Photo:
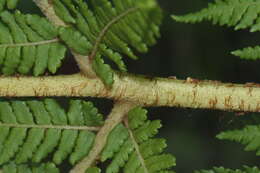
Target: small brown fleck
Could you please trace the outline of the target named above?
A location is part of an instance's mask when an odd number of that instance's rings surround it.
[[[213,109],[217,108],[216,107],[216,105],[218,101],[216,97],[214,99],[210,99],[209,102],[210,107]]]
[[[230,96],[226,97],[225,98],[225,103],[224,104],[226,108],[231,109],[232,107],[231,101],[232,97]]]

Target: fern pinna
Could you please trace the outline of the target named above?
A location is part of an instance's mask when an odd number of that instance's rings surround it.
[[[6,8],[10,10],[13,9],[15,9],[19,1],[20,0],[1,0],[0,5],[0,11],[4,10]]]
[[[259,0],[217,0],[213,3],[210,3],[207,8],[205,8],[198,12],[187,14],[182,16],[172,15],[173,19],[179,22],[191,23],[195,23],[200,22],[204,20],[211,21],[215,24],[231,26],[235,27],[235,30],[250,28],[250,32],[256,32],[260,31],[260,19],[259,15],[260,9],[260,4]],[[253,60],[260,59],[260,55],[259,46],[254,46],[256,47],[251,47],[245,48],[241,50],[233,51],[232,54],[241,57],[242,59],[246,59]]]
[[[72,166],[86,156],[92,147],[95,134],[103,123],[102,115],[98,113],[96,109],[91,102],[87,102],[79,100],[71,100],[69,108],[66,113],[54,99],[46,99],[42,101],[27,100],[23,101],[19,100],[15,101],[0,101],[0,148],[1,152],[0,159],[0,165],[4,165],[3,171],[11,169],[20,169],[18,165],[27,163],[40,164],[44,161],[46,157],[51,157],[53,162],[58,165],[62,163],[67,158]],[[158,133],[158,128],[162,127],[158,120],[152,121],[147,121],[146,115],[147,111],[138,107],[129,112],[129,129],[120,123],[109,135],[106,146],[101,154],[101,161],[112,160],[105,172],[112,173],[118,173],[122,167],[125,172],[144,172],[144,168],[152,172],[156,172],[168,169],[175,165],[175,160],[173,156],[168,154],[161,154],[166,145],[165,139],[151,138]],[[129,137],[129,131],[133,131],[134,139]],[[134,146],[135,141],[138,147],[138,151]],[[141,159],[143,159],[145,165],[142,165]],[[13,165],[10,169],[9,164]]]
[[[56,37],[58,36],[58,29],[45,19],[36,15],[24,15],[17,11],[13,14],[7,11],[3,11],[5,12],[0,13],[0,30],[1,28],[0,37],[0,59],[1,71],[3,74],[10,75],[15,73],[26,74],[33,72],[35,76],[41,75],[48,69],[51,73],[56,73],[57,69],[61,64],[62,59],[65,57],[66,47],[57,41]]]
[[[159,27],[162,17],[161,10],[158,6],[156,0],[144,0],[140,1],[134,0],[128,0],[124,1],[120,0],[114,0],[111,2],[107,0],[92,0],[85,2],[82,0],[72,1],[74,0],[53,0],[54,8],[57,15],[65,22],[73,26],[68,28],[62,28],[60,31],[60,37],[71,49],[80,54],[87,55],[89,59],[93,62],[92,66],[97,74],[107,85],[111,86],[113,83],[113,72],[110,66],[104,63],[103,57],[107,57],[115,63],[121,71],[125,72],[127,70],[122,58],[122,53],[133,59],[139,58],[133,53],[132,47],[138,51],[144,53],[148,51],[148,46],[154,45],[156,41],[156,38],[160,36],[159,31]],[[71,35],[73,35],[73,39],[71,39]]]
[[[246,166],[244,166],[242,170],[235,169],[237,170],[226,169],[222,167],[215,167],[211,170],[207,170],[195,171],[195,173],[259,173],[260,171],[260,169],[256,167],[251,167],[253,168]]]
[[[1,152],[0,159],[0,164],[4,164],[10,161],[15,157],[15,163],[20,164],[29,161],[36,163],[41,162],[49,153],[53,152],[53,162],[59,164],[67,157],[69,156],[69,160],[71,164],[75,164],[79,160],[87,154],[95,137],[95,133],[88,130],[93,128],[87,126],[92,126],[95,131],[95,126],[99,126],[103,124],[102,115],[97,113],[97,111],[90,102],[83,102],[79,100],[72,100],[70,103],[70,107],[67,114],[53,99],[46,99],[43,101],[13,101],[9,102],[5,101],[0,101],[1,125],[1,133],[0,148]]]

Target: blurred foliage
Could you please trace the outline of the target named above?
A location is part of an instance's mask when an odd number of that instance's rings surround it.
[[[149,53],[145,55],[139,54],[137,55],[145,57],[137,62],[133,60],[128,60],[127,62],[130,72],[149,75],[166,77],[171,76],[177,76],[177,78],[184,79],[188,77],[202,79],[219,80],[225,82],[231,82],[240,83],[251,82],[260,83],[260,74],[259,69],[260,61],[245,61],[231,55],[230,51],[253,45],[259,44],[260,40],[260,33],[251,33],[246,30],[238,31],[234,31],[230,28],[214,26],[207,22],[192,25],[190,24],[176,23],[170,18],[170,14],[184,14],[190,12],[194,12],[206,6],[212,0],[159,0],[164,11],[164,21],[161,30],[162,35],[157,45],[151,48]],[[224,112],[209,110],[199,110],[172,108],[150,108],[149,113],[152,119],[162,119],[163,127],[161,131],[161,136],[166,137],[169,145],[169,152],[173,153],[177,158],[177,163],[176,172],[183,173],[190,173],[197,169],[208,169],[214,166],[222,166],[232,168],[238,168],[245,164],[250,166],[254,165],[258,166],[260,165],[254,152],[244,152],[241,145],[226,141],[219,141],[215,137],[221,130],[240,127],[243,126],[244,120],[255,123],[251,118],[250,114],[237,114],[230,112]],[[77,72],[77,68],[72,58],[68,58],[59,73],[72,73]],[[25,12],[40,12],[30,1],[24,1],[19,7]]]

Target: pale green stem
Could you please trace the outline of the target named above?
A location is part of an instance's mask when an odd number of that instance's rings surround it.
[[[247,83],[243,85],[239,84],[222,83],[214,81],[200,81],[188,78],[187,80],[180,80],[168,78],[149,78],[127,74],[121,75],[116,73],[114,77],[115,82],[111,89],[107,88],[100,79],[90,79],[80,74],[61,76],[35,77],[0,77],[0,96],[5,97],[27,97],[50,96],[81,97],[98,97],[107,98],[115,100],[121,100],[133,102],[145,106],[160,106],[213,109],[237,111],[250,112],[260,112],[260,85]]]
[[[56,16],[53,6],[50,2],[53,0],[33,0],[35,4],[39,7],[43,14],[54,24],[58,26],[66,26],[66,24],[61,20],[60,20],[58,16]]]
[[[95,142],[92,149],[86,158],[85,158],[74,167],[70,172],[71,173],[85,173],[85,172],[88,168],[92,166],[92,165],[98,158],[101,152],[106,144],[107,138],[109,134],[114,128],[117,124],[121,122],[127,113],[136,105],[129,102],[118,102],[114,104],[114,107],[106,120],[104,125],[100,130],[97,135],[95,139]]]
[[[101,127],[93,127],[83,126],[79,126],[63,125],[64,126],[58,125],[39,125],[33,124],[35,125],[31,124],[30,125],[28,124],[10,124],[0,123],[0,127],[4,127],[21,128],[31,128],[48,129],[53,129],[70,130],[84,130],[95,131],[99,131]]]

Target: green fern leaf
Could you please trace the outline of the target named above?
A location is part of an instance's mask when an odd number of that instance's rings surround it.
[[[156,1],[157,0],[146,0],[141,1],[129,0],[125,1],[119,0],[114,0],[111,2],[107,0],[94,0],[85,2],[82,0],[75,1],[69,0],[54,0],[54,8],[57,15],[65,22],[70,24],[84,36],[83,38],[78,32],[72,33],[72,29],[67,27],[62,29],[62,34],[69,32],[73,35],[77,36],[80,39],[71,39],[71,34],[69,38],[61,34],[61,39],[72,49],[78,53],[91,56],[96,55],[101,55],[102,58],[107,57],[115,63],[121,71],[126,71],[126,67],[122,59],[122,54],[125,54],[133,59],[137,59],[133,52],[132,47],[138,51],[143,53],[148,51],[148,46],[155,44],[156,40],[159,36],[159,26],[162,18],[161,11]],[[109,66],[103,64],[99,57],[93,64],[98,76],[109,86],[113,82],[113,72]],[[73,45],[81,44],[77,40],[84,40],[85,44],[81,45],[79,48]],[[96,45],[98,50],[92,54],[95,49]],[[96,56],[88,58],[96,59]],[[143,4],[150,4],[147,6]],[[110,74],[105,76],[104,74]]]
[[[1,170],[0,172],[3,173],[32,173],[30,172],[44,173],[48,172],[53,173],[58,173],[60,172],[58,168],[56,168],[55,164],[51,163],[42,164],[35,166],[30,166],[30,167],[26,165],[17,165],[14,163],[10,163],[10,164],[3,166],[2,172]]]
[[[66,47],[58,42],[57,38],[58,34],[58,29],[56,28],[45,19],[40,17],[36,15],[27,15],[21,14],[18,10],[13,14],[7,11],[0,12],[0,52],[0,60],[1,70],[0,70],[3,74],[10,75],[15,73],[26,74],[30,74],[31,72],[36,76],[41,75],[48,70],[52,73],[56,73],[57,69],[61,66],[61,61],[64,59],[66,51]]]
[[[256,167],[251,167],[253,168],[246,166],[244,166],[243,169],[239,170],[239,169],[234,170],[228,169],[221,167],[215,167],[211,170],[205,170],[195,171],[195,173],[260,173],[260,169]]]
[[[72,28],[61,28],[59,31],[60,37],[71,49],[77,53],[85,55],[88,55],[90,52],[92,48],[92,46],[88,40],[84,37],[83,37],[81,33]]]
[[[18,164],[25,163],[29,161],[37,164],[52,153],[54,163],[59,164],[68,158],[71,164],[75,164],[85,156],[87,155],[91,148],[96,135],[92,132],[88,131],[89,127],[99,126],[103,124],[102,116],[97,110],[92,103],[78,100],[72,100],[70,103],[70,107],[67,114],[54,99],[46,99],[43,101],[0,101],[0,133],[0,153],[1,151],[0,160],[0,165],[7,163],[13,160]]]
[[[175,165],[175,158],[171,155],[166,154],[162,154],[162,153],[166,146],[165,140],[163,139],[152,138],[155,134],[159,133],[157,129],[161,127],[160,122],[156,120],[152,121],[147,120],[147,110],[137,107],[128,112],[129,125],[134,137],[134,141],[132,140],[126,127],[121,124],[119,125],[110,133],[106,147],[102,154],[108,153],[106,158],[112,158],[111,162],[108,166],[106,170],[107,173],[119,173],[121,168],[127,173],[144,172],[142,164],[139,157],[141,157],[144,161],[145,165],[149,172],[153,172],[168,171],[171,167]],[[138,147],[138,154],[136,148],[134,143],[137,143]],[[102,155],[100,160],[105,161],[105,159],[102,160]]]
[[[130,154],[134,151],[134,147],[133,144],[129,138],[128,140],[124,142],[124,143],[121,147],[120,149],[115,155],[113,159],[106,169],[106,172],[109,173],[115,173],[119,172],[119,169],[124,166],[126,162],[129,158]]]
[[[88,168],[86,171],[86,173],[101,173],[101,170],[99,168],[95,167],[91,168]]]
[[[103,59],[98,56],[94,59],[92,66],[94,70],[96,73],[106,85],[107,86],[111,87],[113,83],[114,79],[113,81],[113,75],[114,77],[113,71],[109,65],[104,63]]]
[[[217,138],[223,140],[229,140],[241,143],[241,144],[246,145],[245,150],[248,151],[256,150],[256,155],[260,156],[260,126],[254,125],[249,125],[251,126],[247,126],[244,128],[239,130],[235,130],[219,133],[221,134],[217,135]]]
[[[251,47],[245,48],[241,50],[237,50],[232,52],[233,55],[238,56],[243,59],[251,60],[255,60],[260,59],[260,46],[258,46],[254,47],[253,48]]]
[[[126,128],[121,124],[118,124],[109,135],[107,142],[107,144],[103,150],[101,154],[101,161],[103,162],[107,160],[108,159],[112,158],[112,157],[114,154],[122,145],[127,138],[128,136],[128,132]]]
[[[179,16],[173,15],[173,19],[179,22],[191,23],[195,23],[200,22],[203,20],[207,20],[211,21],[215,24],[226,25],[235,27],[235,30],[249,28],[251,32],[260,31],[260,22],[259,24],[260,19],[258,15],[258,14],[260,10],[260,4],[258,1],[252,0],[243,0],[245,1],[237,0],[217,0],[213,3],[210,3],[208,7],[208,8],[203,9],[200,11],[195,13],[191,13],[183,16]]]
[[[0,3],[0,12],[4,10],[6,8],[10,10],[15,9],[19,1],[20,0],[1,0]]]

